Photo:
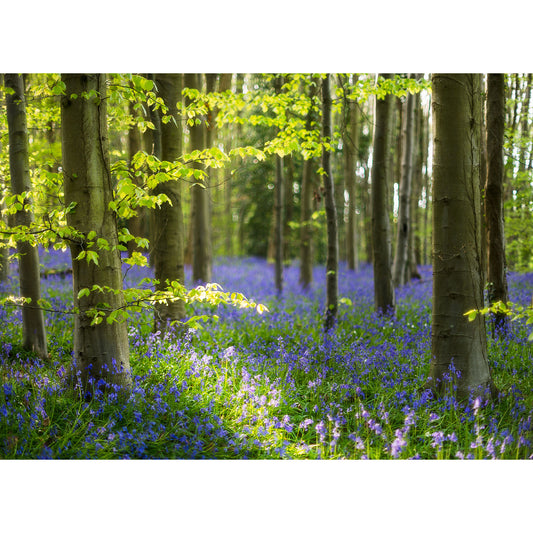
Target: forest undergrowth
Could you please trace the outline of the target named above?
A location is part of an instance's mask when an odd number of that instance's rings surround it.
[[[128,324],[134,389],[126,402],[117,393],[97,394],[88,402],[70,392],[64,380],[71,358],[73,324],[71,275],[67,271],[70,259],[66,252],[40,253],[44,271],[43,294],[59,312],[46,313],[51,362],[43,362],[20,350],[21,311],[13,307],[0,307],[0,457],[28,459],[135,459],[139,458],[230,459],[533,459],[533,355],[526,324],[514,322],[508,336],[488,336],[490,366],[500,396],[491,404],[474,397],[460,404],[453,397],[454,369],[449,370],[449,392],[437,398],[423,387],[428,375],[431,344],[431,269],[421,267],[422,278],[397,290],[397,317],[378,316],[373,310],[372,268],[367,265],[354,274],[342,266],[339,273],[339,294],[352,302],[341,306],[337,330],[325,337],[323,330],[325,269],[316,266],[313,287],[303,292],[298,283],[299,270],[296,263],[285,268],[283,296],[275,297],[273,266],[260,259],[218,259],[212,276],[225,290],[241,292],[270,308],[266,314],[226,307],[212,309],[188,308],[189,313],[218,315],[181,338],[152,332],[152,317],[140,314]],[[531,301],[533,274],[509,274],[510,299],[524,305]],[[125,272],[125,286],[134,285],[148,274],[145,269],[135,267]],[[0,292],[18,293],[16,271]]]

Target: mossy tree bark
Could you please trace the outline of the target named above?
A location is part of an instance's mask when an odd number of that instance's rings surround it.
[[[479,314],[472,322],[464,315],[468,310],[483,308],[483,292],[481,266],[481,211],[479,179],[480,175],[480,74],[434,74],[432,78],[433,90],[434,147],[433,168],[434,185],[433,198],[433,302],[432,327],[432,355],[430,367],[430,384],[438,393],[453,385],[454,394],[459,398],[467,398],[470,394],[489,395],[493,388],[487,357],[487,348],[484,317]],[[453,376],[453,367],[458,373]]]
[[[19,74],[5,74],[4,78],[6,89],[6,106],[8,127],[9,149],[9,159],[12,193],[19,195],[30,193],[31,187],[29,164],[27,123],[23,76]],[[43,310],[39,308],[39,302],[41,298],[40,283],[40,271],[38,249],[27,242],[18,241],[17,248],[19,269],[20,291],[20,296],[31,299],[28,303],[23,304],[22,310],[23,332],[23,347],[37,354],[44,359],[48,359],[47,342]],[[23,201],[23,209],[16,213],[13,220],[14,226],[29,226],[33,221],[29,197]]]
[[[74,303],[80,312],[75,316],[73,371],[83,390],[90,395],[92,387],[112,388],[116,385],[127,391],[132,386],[129,358],[129,347],[126,322],[115,322],[108,324],[105,318],[100,324],[91,325],[91,309],[98,308],[109,311],[124,307],[120,251],[116,249],[118,238],[116,214],[109,208],[109,203],[113,198],[112,178],[110,172],[106,118],[106,93],[105,76],[101,74],[62,74],[62,80],[66,86],[65,94],[61,99],[63,168],[65,205],[75,204],[75,208],[67,214],[67,224],[85,235],[94,230],[98,238],[106,239],[110,249],[98,249],[98,265],[85,259],[77,260],[78,255],[86,249],[86,241],[77,240],[69,242],[72,258]],[[95,285],[111,289],[103,292],[94,289],[88,296],[78,297],[79,291],[86,288],[90,289]]]
[[[155,277],[159,282],[155,289],[164,290],[170,282],[175,281],[184,284],[185,279],[184,266],[184,228],[182,206],[181,184],[180,180],[169,180],[156,186],[154,194],[166,194],[173,204],[164,203],[154,211],[154,227],[152,247],[154,261]],[[178,114],[177,105],[181,100],[181,95],[183,87],[183,74],[156,74],[155,81],[158,92],[168,108],[168,114],[173,118],[166,123],[161,123],[161,160],[173,163],[182,155],[182,142],[183,136],[181,118]],[[154,330],[166,331],[171,321],[182,321],[185,317],[185,305],[183,301],[179,301],[156,305],[154,311]]]
[[[504,161],[503,153],[504,149],[505,115],[505,79],[504,74],[489,74],[487,90],[487,171],[485,191],[485,221],[488,239],[487,246],[487,275],[489,302],[493,303],[499,301],[507,302],[509,298],[507,283],[505,263],[505,249],[503,203]],[[508,320],[506,314],[496,314],[496,324],[501,328],[505,326]]]
[[[394,314],[395,298],[391,269],[391,236],[388,205],[388,195],[390,139],[392,112],[393,96],[388,95],[381,99],[376,99],[376,110],[373,155],[371,190],[372,216],[372,240],[375,305],[377,312]],[[385,79],[393,77],[389,74],[380,75]]]
[[[324,201],[326,216],[327,238],[326,275],[326,305],[324,327],[326,332],[334,328],[337,319],[338,303],[338,239],[334,184],[331,166],[331,151],[323,146],[322,155],[322,161],[324,196]],[[330,143],[332,139],[331,106],[330,75],[326,73],[326,77],[322,81],[322,135],[324,142]]]

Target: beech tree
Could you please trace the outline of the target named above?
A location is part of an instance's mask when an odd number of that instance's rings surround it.
[[[410,92],[407,96],[404,107],[402,130],[402,154],[401,173],[399,187],[399,203],[395,253],[392,270],[393,282],[396,287],[405,284],[408,280],[410,272],[408,267],[410,257],[409,257],[411,229],[411,200],[414,147],[415,113],[415,109],[416,95]]]
[[[284,198],[283,169],[284,171],[283,158],[279,155],[275,155],[275,185],[274,189],[275,193],[274,204],[274,226],[275,230],[274,234],[275,252],[275,284],[278,295],[281,295],[283,288],[283,251],[284,247],[283,236],[283,223],[284,215],[283,210]],[[281,94],[282,80],[281,76],[274,77],[274,87],[276,95]]]
[[[176,281],[184,285],[185,274],[184,269],[184,230],[181,191],[181,182],[178,178],[158,183],[154,191],[155,195],[164,194],[169,198],[170,202],[163,202],[155,212],[153,218],[154,224],[152,250],[157,290],[165,290],[169,282]],[[161,160],[173,164],[182,154],[182,127],[181,118],[178,114],[177,104],[181,101],[181,94],[183,87],[183,74],[156,74],[155,81],[158,91],[168,109],[167,113],[170,120],[162,121],[161,126]],[[169,321],[182,321],[185,317],[185,307],[183,299],[178,301],[156,304],[155,310],[154,330],[166,331]]]
[[[68,207],[67,222],[74,232],[68,239],[72,259],[74,302],[79,311],[75,317],[74,336],[73,377],[85,392],[90,394],[92,385],[106,389],[115,384],[128,391],[131,386],[128,335],[125,321],[112,320],[111,312],[124,307],[124,297],[122,291],[122,274],[117,227],[116,215],[109,205],[113,198],[113,187],[109,161],[106,116],[106,87],[104,74],[63,74],[61,78],[65,85],[65,94],[61,99],[63,169],[65,202]],[[95,239],[101,239],[97,250],[90,246]],[[95,317],[95,310],[103,312],[105,317]]]
[[[346,252],[348,268],[353,271],[358,269],[358,248],[357,250],[358,238],[356,220],[356,167],[358,148],[359,124],[359,110],[356,100],[345,98],[344,102],[346,111],[343,141],[344,161],[345,189],[348,194],[348,213],[346,229]]]
[[[197,281],[210,282],[212,274],[212,255],[209,222],[209,198],[206,179],[202,180],[196,179],[191,189],[191,197],[192,255],[193,279]],[[205,126],[203,118],[197,117],[189,124],[190,144],[191,152],[197,150],[203,150],[205,146]],[[185,87],[201,92],[200,74],[188,74],[184,76]],[[186,98],[187,106],[192,102],[192,98]],[[196,163],[194,168],[201,169],[200,165]]]
[[[301,191],[300,224],[300,266],[299,283],[304,289],[309,287],[313,280],[313,240],[312,217],[313,210],[314,172],[315,162],[313,157],[304,157],[302,168]],[[311,104],[307,115],[305,125],[305,131],[310,131],[316,120],[316,112]],[[312,103],[316,95],[318,87],[317,83],[312,83],[309,88],[309,96]]]
[[[433,188],[433,300],[432,323],[432,354],[430,368],[430,384],[437,391],[442,392],[454,378],[457,398],[465,398],[472,394],[484,396],[494,390],[488,363],[484,316],[478,313],[472,321],[464,315],[470,310],[483,308],[483,293],[481,263],[481,210],[479,181],[480,173],[480,133],[481,103],[480,74],[432,74],[433,98],[432,105],[434,125]],[[453,368],[458,372],[453,377]]]
[[[11,181],[11,191],[13,195],[19,195],[17,204],[21,207],[13,214],[13,226],[29,227],[33,220],[30,196],[31,184],[29,168],[28,138],[23,76],[19,74],[5,74],[4,78],[6,89],[6,101],[9,143],[9,161]],[[37,354],[44,359],[48,359],[47,341],[43,311],[40,307],[41,294],[40,285],[40,271],[38,249],[29,236],[17,240],[17,251],[19,268],[20,296],[26,299],[22,307],[23,337],[23,347]]]
[[[492,304],[498,301],[502,301],[506,303],[509,299],[506,274],[503,203],[504,160],[503,156],[505,111],[505,83],[504,74],[488,74],[487,87],[487,172],[485,190],[485,219],[487,234],[487,279],[489,303]],[[496,323],[499,327],[503,327],[509,318],[503,313],[496,313]]]
[[[333,178],[331,164],[330,144],[332,140],[331,111],[330,74],[326,74],[322,81],[322,134],[324,145],[322,149],[322,164],[324,195],[324,202],[326,214],[327,232],[326,284],[326,305],[324,327],[326,332],[334,327],[337,319],[338,303],[338,245],[337,222]]]
[[[132,163],[134,156],[142,149],[142,141],[140,132],[135,121],[133,119],[128,130],[128,148],[129,162],[130,170],[132,167]],[[144,220],[147,215],[144,209],[139,209],[136,216],[129,218],[126,223],[129,231],[133,236],[138,237],[144,236],[145,230]],[[134,251],[138,251],[135,240],[128,241],[128,251],[131,256]],[[129,101],[129,111],[131,118],[135,116],[134,102]],[[136,185],[140,185],[140,181],[134,176]]]
[[[375,128],[374,135],[371,193],[372,199],[372,241],[375,303],[376,310],[383,313],[394,313],[395,297],[391,269],[391,238],[388,205],[388,189],[390,140],[391,132],[392,105],[393,97],[389,93],[383,98],[376,98]],[[389,74],[381,74],[384,81],[393,77]]]

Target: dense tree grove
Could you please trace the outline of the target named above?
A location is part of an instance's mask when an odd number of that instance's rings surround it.
[[[433,279],[429,317],[424,325],[429,357],[417,392],[425,401],[451,393],[456,402],[491,402],[501,394],[488,358],[491,342],[513,338],[512,319],[532,322],[531,299],[513,303],[508,276],[533,272],[533,156],[531,74],[358,74],[137,73],[133,74],[3,74],[0,90],[3,109],[0,115],[0,318],[15,321],[23,329],[18,346],[1,339],[0,354],[36,354],[42,365],[57,361],[57,342],[46,335],[47,316],[65,317],[64,335],[71,339],[72,356],[60,377],[86,401],[109,394],[127,398],[139,390],[133,366],[144,364],[138,350],[168,342],[177,362],[196,331],[206,331],[205,343],[220,314],[231,317],[224,348],[224,366],[210,365],[210,354],[201,359],[201,341],[192,348],[195,369],[179,370],[163,358],[155,366],[183,392],[197,385],[205,368],[220,380],[212,387],[220,397],[227,365],[243,361],[231,350],[240,343],[267,351],[290,368],[277,377],[288,386],[303,378],[309,390],[326,382],[331,362],[344,349],[339,367],[365,373],[365,363],[347,361],[384,332],[393,335],[412,308],[408,295]],[[320,320],[308,338],[309,344],[292,363],[283,336],[265,331],[257,338],[242,326],[240,308],[267,321],[270,305],[293,318],[303,309]],[[312,423],[317,447],[324,445],[325,431],[302,398],[289,404],[304,433]],[[68,307],[60,307],[58,297],[40,287],[52,275],[71,281]],[[385,453],[397,459],[406,445],[410,422],[391,431]],[[353,376],[324,394],[343,393],[343,401],[368,400]],[[224,287],[217,276],[218,265],[243,265],[237,289]],[[369,303],[369,322],[382,328],[367,334],[345,320]],[[280,401],[264,392],[251,412],[240,413],[239,422]],[[368,302],[365,290],[343,293],[349,281],[370,275]],[[273,282],[276,297],[263,303],[253,289]],[[48,258],[69,249],[71,261],[62,267],[48,267]],[[308,379],[308,358],[314,354],[323,374]],[[252,282],[255,261],[266,261],[260,284]],[[325,412],[332,428],[340,428],[344,414]],[[239,366],[239,379],[250,383],[250,395],[259,387]],[[376,421],[361,412],[358,416],[377,434]],[[294,429],[285,417],[276,420],[276,429]],[[356,450],[364,449],[353,432],[347,441]],[[385,382],[389,371],[375,363]],[[311,296],[318,298],[315,307],[305,308]],[[221,419],[234,415],[229,404]],[[300,374],[293,376],[294,365],[303,365]],[[249,437],[258,447],[260,432]],[[416,352],[416,340],[405,341]],[[304,325],[294,322],[292,334]]]

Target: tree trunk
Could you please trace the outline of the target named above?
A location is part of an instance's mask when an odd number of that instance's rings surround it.
[[[209,233],[208,239],[211,249],[211,255],[216,240],[213,231],[212,221],[213,215],[213,193],[212,186],[215,181],[215,174],[217,170],[210,167],[206,169],[208,177],[208,183],[210,187],[206,189],[207,199],[207,226]],[[218,109],[208,107],[208,113],[206,118],[205,139],[205,148],[212,148],[215,144],[217,136],[216,119]],[[216,92],[219,75],[214,73],[207,73],[205,76],[205,87],[206,93],[212,93]]]
[[[99,379],[103,381],[102,389],[114,384],[128,391],[132,385],[129,358],[129,348],[126,322],[113,322],[109,324],[105,318],[99,325],[91,325],[90,311],[98,307],[111,311],[124,306],[120,252],[116,248],[118,241],[116,214],[108,207],[113,197],[112,180],[109,161],[106,115],[106,87],[104,74],[62,74],[62,80],[66,86],[65,95],[61,100],[62,122],[62,145],[65,205],[75,204],[75,208],[67,214],[68,225],[85,235],[95,230],[97,238],[105,239],[109,244],[110,250],[98,249],[98,264],[85,258],[77,260],[78,255],[86,249],[86,241],[73,240],[69,243],[72,257],[74,302],[79,311],[75,318],[73,371],[83,390],[90,395],[92,387],[100,387]],[[109,287],[109,291],[91,291],[88,296],[77,297],[81,289],[91,289],[94,285]],[[96,91],[96,96],[84,97],[92,91]]]
[[[9,275],[9,250],[7,246],[7,242],[4,238],[0,236],[0,283],[4,283],[8,281]],[[3,193],[2,195],[2,199],[0,202],[0,212],[5,208],[5,203],[3,199]],[[3,224],[6,220],[3,215],[0,215]]]
[[[313,232],[311,224],[312,220],[311,218],[313,211],[313,159],[306,159],[303,163],[302,177],[301,198],[300,229],[300,273],[299,282],[304,289],[308,288],[313,281],[313,245],[312,238]]]
[[[507,302],[509,298],[505,268],[505,249],[503,207],[504,162],[503,153],[505,126],[504,122],[505,104],[505,83],[504,74],[488,74],[487,101],[487,155],[488,163],[485,196],[485,219],[488,240],[487,247],[488,254],[487,259],[488,270],[487,275],[489,303],[500,301]],[[507,314],[496,314],[496,326],[505,327],[508,321]]]
[[[29,169],[28,138],[24,84],[22,76],[18,74],[4,74],[6,90],[6,104],[9,144],[9,159],[12,193],[18,195],[29,193],[31,189],[31,183]],[[38,307],[41,296],[40,285],[40,271],[38,249],[27,242],[17,242],[20,286],[20,296],[30,298],[30,302],[24,304],[22,310],[23,332],[23,347],[35,353],[44,359],[48,359],[47,341],[43,311]],[[25,198],[22,209],[14,215],[14,225],[19,226],[29,226],[34,221],[29,198]]]
[[[154,129],[147,129],[144,135],[145,151],[160,160],[161,160],[162,147],[161,132],[161,122],[160,111],[153,106],[148,106],[148,116],[154,127]],[[155,210],[150,210],[148,214],[148,231],[150,243],[154,242],[155,222]],[[152,251],[152,247],[150,247],[150,266],[154,268],[154,257]],[[154,74],[145,74],[144,76],[148,79],[155,81]]]
[[[141,142],[141,134],[135,122],[129,126],[130,127],[128,131],[128,141],[129,163],[131,169],[132,160],[136,153],[142,149]],[[127,220],[126,224],[130,234],[136,237],[144,237],[143,226],[143,220],[146,215],[145,208],[137,208],[137,215]],[[131,256],[134,251],[140,251],[133,239],[127,243],[128,253]],[[129,102],[129,110],[130,116],[135,116],[136,111],[135,111],[133,102]],[[135,176],[131,177],[135,183],[139,186],[141,185],[140,180]]]
[[[197,180],[191,189],[191,199],[192,249],[192,269],[193,281],[210,282],[212,275],[212,255],[209,225],[209,205],[208,184],[207,180]],[[203,119],[200,125],[189,126],[190,136],[190,147],[191,151],[198,150],[203,150],[205,145],[205,125]],[[200,74],[185,74],[185,86],[194,89],[201,90]],[[195,164],[194,168],[198,169],[202,168],[200,164]]]
[[[284,261],[290,261],[293,256],[293,245],[292,232],[290,224],[293,220],[294,202],[294,195],[293,191],[294,183],[294,161],[292,153],[287,159],[286,173],[284,175],[284,192],[283,196],[284,202],[283,239],[283,255]]]
[[[452,375],[456,396],[462,399],[468,397],[471,392],[485,397],[493,387],[488,363],[484,316],[479,314],[472,322],[464,315],[468,310],[483,308],[483,291],[481,269],[480,189],[479,185],[480,161],[480,75],[476,74],[434,74],[432,78],[433,90],[434,147],[433,170],[434,184],[433,207],[433,304],[432,327],[432,356],[430,368],[430,384],[439,393],[452,386],[448,375]],[[459,372],[454,377],[452,367]]]
[[[404,106],[402,136],[402,157],[401,174],[399,186],[399,204],[396,245],[393,266],[393,282],[396,287],[403,285],[408,281],[409,267],[408,269],[409,257],[409,244],[411,229],[411,200],[413,165],[414,138],[415,120],[415,109],[416,95],[409,93]]]
[[[409,251],[408,272],[407,281],[414,279],[420,279],[421,276],[418,270],[418,265],[421,264],[421,244],[420,235],[421,229],[419,200],[421,196],[422,188],[422,168],[427,141],[425,136],[422,110],[420,106],[420,93],[415,94],[415,133],[413,161],[411,205],[411,221]],[[416,74],[416,80],[420,79],[420,75]]]
[[[283,199],[284,186],[283,181],[283,169],[284,165],[283,158],[275,154],[275,185],[274,189],[275,193],[274,202],[274,238],[275,278],[275,285],[278,296],[282,294],[283,287]],[[277,95],[281,94],[282,78],[277,75],[274,80],[274,88]]]
[[[364,178],[361,185],[361,200],[365,240],[364,246],[366,262],[372,265],[373,261],[372,225],[371,185],[370,180],[371,171],[368,164],[364,166]]]
[[[315,188],[314,171],[314,159],[304,159],[302,171],[301,197],[300,218],[300,267],[299,282],[303,289],[307,289],[313,283],[313,258],[314,254],[313,243],[312,215],[313,211],[313,192]],[[315,112],[310,108],[307,115],[305,128],[307,132],[311,129],[313,121],[316,120]],[[318,88],[316,83],[310,87],[309,97],[313,103]]]
[[[326,305],[324,327],[326,332],[332,329],[336,324],[338,305],[338,245],[337,222],[335,203],[334,184],[331,167],[331,154],[329,150],[323,147],[322,154],[323,180],[327,230],[326,286]],[[326,73],[326,77],[322,81],[323,118],[322,129],[322,136],[325,142],[332,142],[330,75]]]
[[[376,108],[371,189],[372,203],[372,236],[375,308],[377,312],[394,314],[395,302],[395,296],[391,271],[391,237],[388,204],[388,194],[390,138],[390,133],[393,97],[389,94],[383,99],[376,100]],[[391,74],[383,74],[383,79],[391,78]]]
[[[163,203],[154,213],[154,240],[152,244],[154,260],[155,277],[159,282],[155,289],[164,290],[167,286],[167,282],[177,281],[183,285],[185,281],[184,264],[184,230],[180,180],[171,180],[158,184],[153,194],[166,194],[173,204]],[[178,114],[177,103],[181,101],[181,94],[183,87],[183,74],[157,74],[155,79],[159,94],[168,108],[168,114],[175,119],[161,125],[161,160],[173,163],[182,155],[182,127],[181,118]],[[170,321],[182,321],[185,317],[185,306],[183,300],[167,304],[162,304],[155,307],[154,331],[160,330],[165,332]]]
[[[346,100],[346,125],[343,143],[345,158],[344,166],[345,178],[345,188],[348,193],[348,215],[346,231],[346,252],[348,269],[354,271],[358,270],[358,240],[356,210],[356,167],[358,148],[359,126],[359,110],[356,100]],[[353,83],[355,83],[357,78],[355,78]]]

